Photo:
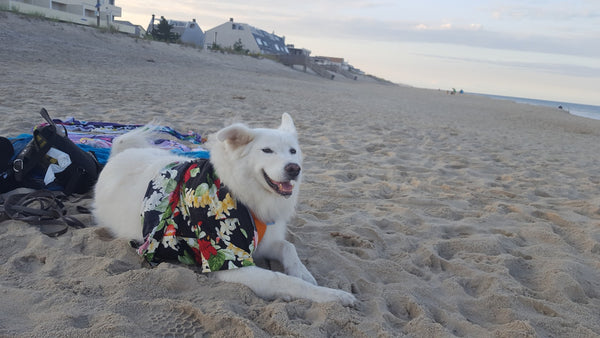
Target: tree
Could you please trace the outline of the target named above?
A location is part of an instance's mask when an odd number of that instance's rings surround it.
[[[174,42],[179,38],[179,34],[175,33],[176,32],[171,32],[173,25],[168,23],[168,21],[162,16],[159,24],[153,29],[151,33],[154,39],[159,40],[163,40],[169,42]]]
[[[244,47],[240,37],[237,42],[235,42],[233,46],[233,50],[238,53],[243,53],[244,51]]]
[[[210,47],[211,50],[214,51],[222,51],[222,49],[220,45],[219,45],[215,42],[214,41]]]

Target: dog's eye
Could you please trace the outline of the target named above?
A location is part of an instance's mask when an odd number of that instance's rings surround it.
[[[273,153],[273,150],[270,148],[263,148],[262,150],[263,152],[268,154]]]
[[[296,154],[297,151],[295,150],[297,149],[291,148],[290,149],[290,153],[292,154]]]

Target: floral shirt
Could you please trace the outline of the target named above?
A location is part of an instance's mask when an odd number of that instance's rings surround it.
[[[252,254],[258,244],[259,238],[253,217],[247,208],[233,198],[226,187],[221,183],[209,161],[205,159],[196,159],[191,161],[170,163],[149,183],[143,202],[142,214],[144,243],[138,248],[138,253],[151,263],[174,260],[187,264],[200,266],[203,272],[224,270],[253,265]]]

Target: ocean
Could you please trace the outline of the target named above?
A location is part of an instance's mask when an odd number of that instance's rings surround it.
[[[550,107],[557,108],[562,107],[563,110],[573,115],[593,119],[600,120],[600,106],[573,103],[553,101],[542,100],[525,98],[513,97],[485,94],[475,94],[498,99],[507,100],[519,103]]]

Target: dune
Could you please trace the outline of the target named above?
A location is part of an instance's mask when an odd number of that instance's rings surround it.
[[[216,281],[185,266],[165,263],[149,269],[124,239],[115,239],[88,215],[76,213],[75,204],[90,206],[90,198],[69,204],[70,210],[88,226],[51,239],[34,226],[17,221],[0,222],[0,336],[159,336],[454,337],[587,337],[600,335],[600,183],[598,145],[600,122],[567,114],[563,111],[467,95],[448,95],[444,92],[361,81],[330,80],[298,71],[269,60],[215,53],[174,44],[153,42],[76,25],[0,12],[0,136],[15,136],[42,122],[37,112],[44,106],[54,117],[142,124],[156,117],[175,129],[208,135],[232,122],[241,121],[253,126],[277,127],[282,112],[289,112],[296,122],[305,158],[304,179],[296,215],[290,225],[288,237],[319,284],[352,292],[360,302],[354,307],[300,300],[263,300],[241,285]]]

